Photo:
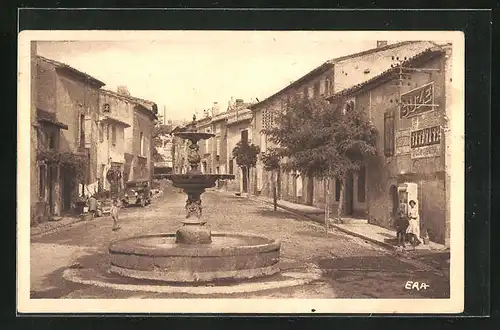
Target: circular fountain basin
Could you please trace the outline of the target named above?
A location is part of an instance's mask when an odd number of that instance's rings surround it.
[[[176,235],[168,233],[142,236],[122,240],[112,243],[109,249],[111,261],[111,272],[124,276],[138,279],[157,280],[169,282],[210,282],[220,280],[248,279],[272,275],[279,272],[278,261],[279,263],[280,242],[264,237],[246,234],[220,233],[211,233],[212,243],[200,245],[194,244],[175,244]]]

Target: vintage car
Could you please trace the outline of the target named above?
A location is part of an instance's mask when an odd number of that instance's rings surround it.
[[[143,207],[151,203],[151,192],[149,186],[149,180],[133,180],[135,181],[130,181],[126,183],[125,191],[121,200],[123,206],[135,205],[139,205]]]

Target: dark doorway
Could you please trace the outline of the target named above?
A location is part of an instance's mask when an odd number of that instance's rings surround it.
[[[49,211],[52,216],[55,212],[55,187],[57,176],[57,167],[53,166],[49,167],[47,183],[48,185],[48,195]]]
[[[117,196],[121,190],[121,177],[116,177],[114,181],[113,179],[110,183],[110,191],[113,196]],[[112,169],[116,172],[117,172],[121,173],[122,169],[122,164],[120,163],[112,163]],[[143,178],[147,176],[145,175],[140,176]]]
[[[346,175],[345,190],[345,215],[352,215],[353,213],[353,187],[354,183],[352,171]]]
[[[242,178],[243,192],[246,193],[248,192],[248,171],[246,167],[242,167]]]
[[[395,185],[391,185],[389,191],[389,195],[391,202],[392,207],[391,210],[391,216],[394,218],[398,212],[399,204],[398,190],[396,186]]]
[[[71,208],[71,198],[73,187],[72,181],[74,176],[72,171],[66,168],[61,169],[62,173],[61,174],[62,178],[61,182],[62,186],[62,211],[64,212],[68,212]]]
[[[313,205],[314,187],[314,178],[310,176],[308,176],[306,180],[306,204],[309,205]]]

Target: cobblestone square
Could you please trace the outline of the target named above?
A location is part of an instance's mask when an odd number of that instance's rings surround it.
[[[257,234],[281,240],[280,270],[288,272],[320,272],[320,277],[306,284],[242,293],[237,292],[202,294],[206,298],[228,297],[237,298],[446,298],[449,294],[448,269],[442,269],[423,259],[401,257],[393,252],[333,229],[327,235],[323,226],[280,210],[274,213],[272,206],[247,198],[209,190],[203,195],[204,215],[212,231]],[[199,297],[196,293],[173,293],[130,291],[79,284],[64,280],[63,271],[76,264],[82,266],[101,264],[97,267],[105,270],[107,249],[111,241],[143,234],[175,232],[183,218],[185,197],[172,187],[167,186],[163,195],[146,208],[134,207],[123,209],[120,217],[121,230],[112,232],[112,220],[108,217],[78,223],[31,240],[31,298],[174,298]],[[404,288],[407,281],[425,282],[429,285],[428,289],[420,290]]]

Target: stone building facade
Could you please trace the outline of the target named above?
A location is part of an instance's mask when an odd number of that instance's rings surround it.
[[[125,155],[125,129],[131,127],[132,123],[133,113],[135,104],[129,98],[112,91],[100,89],[100,103],[99,138],[96,142],[98,146],[98,157],[99,169],[98,173],[99,185],[99,190],[109,191],[114,194],[119,193],[123,188],[126,180],[124,175]],[[108,181],[108,174],[110,170],[120,172],[119,180]]]
[[[154,102],[139,99],[133,97],[129,97],[132,102],[134,102],[133,111],[131,114],[131,126],[125,129],[124,133],[125,143],[125,156],[124,177],[126,181],[139,180],[148,180],[152,185],[152,179],[154,163],[152,159],[153,151],[153,144],[152,137],[157,118],[157,106]]]
[[[87,170],[81,182],[75,182],[76,175],[73,168],[57,162],[37,159],[35,180],[30,183],[37,187],[37,193],[31,203],[38,204],[37,209],[45,207],[51,215],[58,215],[70,211],[77,196],[86,193],[91,194],[97,190],[97,146],[92,142],[96,140],[98,132],[96,123],[99,118],[99,89],[105,84],[92,77],[65,64],[42,57],[36,56],[36,74],[31,78],[36,96],[32,99],[36,113],[36,142],[37,156],[50,154],[55,155],[68,155],[82,158],[87,165]]]
[[[377,144],[378,157],[366,165],[366,175],[367,193],[366,200],[368,219],[370,223],[389,228],[393,227],[393,218],[402,199],[415,199],[418,205],[422,232],[427,231],[431,240],[449,246],[449,198],[447,188],[449,181],[448,163],[446,151],[450,149],[447,137],[447,119],[451,109],[449,101],[451,76],[451,46],[438,47],[436,46],[402,62],[401,70],[394,68],[381,75],[330,98],[333,102],[340,97],[352,97],[355,101],[355,105],[366,112],[379,133]],[[405,191],[409,191],[411,186],[414,190],[407,196]]]
[[[227,112],[227,147],[228,173],[235,175],[235,179],[228,183],[228,190],[235,191],[242,193],[251,193],[255,190],[252,189],[253,183],[253,175],[254,169],[240,168],[233,157],[232,152],[238,142],[245,140],[250,144],[254,143],[251,128],[252,116],[251,110],[247,108],[248,104],[242,104],[238,107],[234,108]],[[250,170],[250,174],[246,172]]]
[[[262,153],[272,146],[268,138],[261,133],[262,129],[274,125],[273,117],[276,112],[284,111],[288,100],[293,96],[306,97],[328,97],[374,78],[386,71],[399,60],[404,60],[422,52],[434,46],[433,42],[421,41],[390,44],[378,43],[379,47],[362,52],[330,60],[264,100],[250,107],[253,113],[253,119],[252,128],[254,136],[260,136],[254,142],[260,146]],[[327,188],[329,187],[331,193],[329,202],[332,212],[335,213],[340,199],[340,185],[338,181],[332,180],[320,180],[296,173],[285,173],[281,172],[276,176],[278,197],[284,200],[322,207],[327,203]],[[366,217],[368,211],[366,199],[367,186],[364,172],[351,174],[347,179],[344,188],[348,196],[359,196],[359,198],[346,198],[344,208],[346,215]],[[259,161],[254,174],[256,192],[271,197],[271,181],[272,177],[271,173],[264,171],[262,164]]]
[[[31,142],[31,189],[32,223],[38,222],[50,216],[60,216],[73,210],[76,201],[81,197],[91,195],[103,189],[111,189],[110,184],[105,178],[109,168],[117,168],[122,175],[116,189],[119,193],[124,181],[141,178],[151,179],[153,170],[151,137],[156,118],[157,108],[155,103],[134,97],[127,93],[117,93],[100,89],[106,84],[97,79],[66,64],[37,55],[36,50],[36,43],[32,43],[31,58],[31,119],[32,123]]]

